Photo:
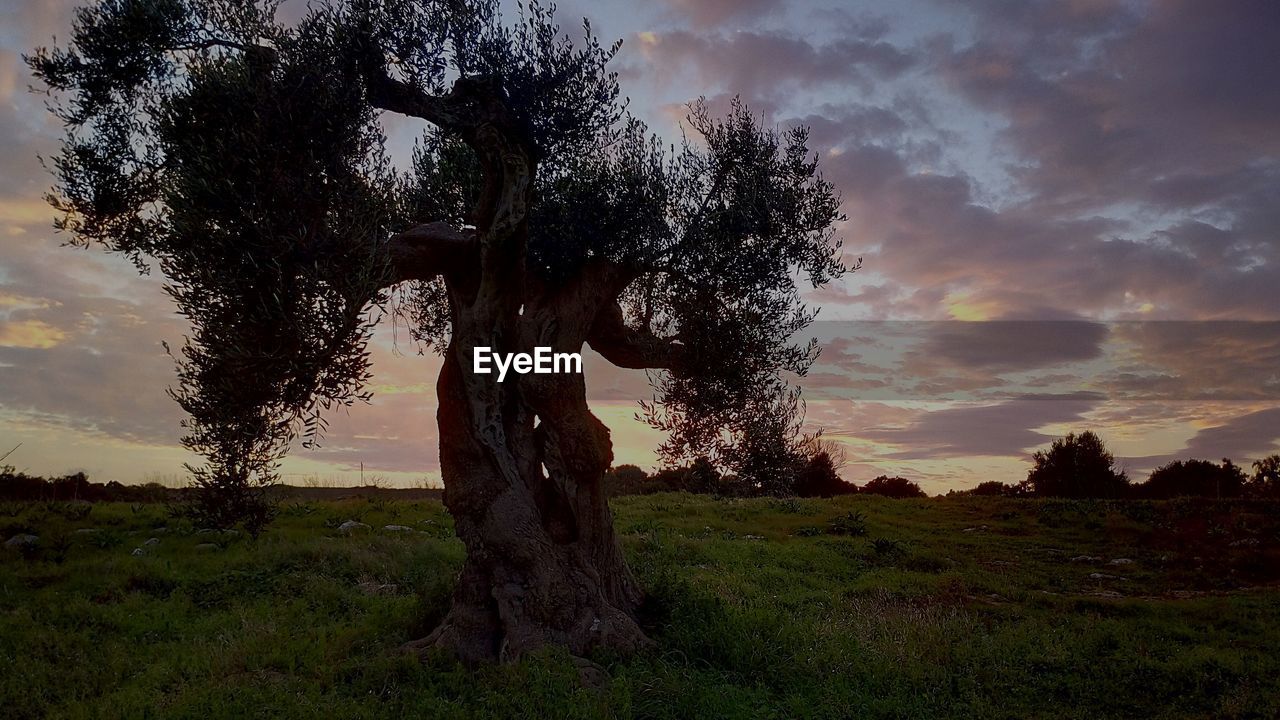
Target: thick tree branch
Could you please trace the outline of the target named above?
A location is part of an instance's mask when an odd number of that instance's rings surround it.
[[[443,97],[429,94],[409,84],[391,77],[384,68],[369,69],[366,65],[364,72],[368,89],[368,100],[373,107],[405,115],[424,119],[446,130],[464,131],[471,124]]]
[[[598,313],[587,340],[591,347],[616,366],[631,369],[657,369],[678,370],[684,366],[686,361],[686,347],[674,339],[658,337],[647,329],[632,328],[625,323],[621,307],[614,301]]]
[[[417,226],[391,237],[387,249],[392,270],[391,283],[397,283],[409,280],[425,280],[475,267],[478,256],[478,246],[473,232],[457,230],[446,222],[433,222]]]
[[[426,120],[446,130],[458,133],[470,142],[475,142],[475,131],[483,125],[490,124],[504,127],[510,124],[505,107],[501,102],[503,94],[501,82],[496,78],[484,76],[465,76],[458,79],[446,95],[433,95],[414,85],[392,77],[387,70],[386,59],[382,50],[374,41],[368,39],[360,61],[360,70],[365,80],[368,102],[375,108]]]

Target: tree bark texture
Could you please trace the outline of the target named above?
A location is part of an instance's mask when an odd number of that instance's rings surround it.
[[[473,348],[484,346],[501,353],[531,352],[540,345],[556,352],[580,352],[588,341],[607,358],[627,367],[671,367],[660,343],[626,327],[616,300],[629,279],[615,266],[591,261],[569,281],[549,285],[526,272],[527,216],[536,170],[535,152],[524,131],[505,114],[500,87],[482,78],[463,78],[446,97],[425,97],[382,74],[371,81],[371,100],[380,107],[423,117],[460,134],[478,156],[483,174],[481,196],[474,211],[475,231],[459,231],[436,221],[394,237],[390,249],[393,281],[443,277],[449,292],[452,334],[437,385],[441,469],[445,487],[444,500],[468,553],[446,618],[430,635],[407,645],[411,649],[445,648],[466,662],[509,661],[545,645],[562,645],[579,657],[601,647],[628,653],[649,644],[634,615],[643,596],[617,542],[602,480],[613,458],[608,429],[589,411],[582,374],[509,374],[504,382],[472,371]]]

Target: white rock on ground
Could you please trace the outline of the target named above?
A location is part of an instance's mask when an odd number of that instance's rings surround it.
[[[338,528],[339,532],[347,534],[358,531],[366,531],[371,530],[371,526],[364,523],[352,520],[348,520],[340,525]]]
[[[13,536],[4,543],[6,549],[19,550],[35,546],[39,541],[38,536],[24,533]]]

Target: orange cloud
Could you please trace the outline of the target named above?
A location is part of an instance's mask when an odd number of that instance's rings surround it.
[[[62,342],[66,336],[65,332],[45,322],[36,320],[0,323],[0,346],[18,348],[43,349],[53,348]]]

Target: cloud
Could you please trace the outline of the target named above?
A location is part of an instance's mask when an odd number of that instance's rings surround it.
[[[665,0],[666,4],[680,16],[687,18],[697,28],[707,28],[719,26],[731,20],[751,20],[781,12],[785,6],[783,0]]]
[[[48,349],[60,344],[67,334],[62,330],[40,320],[28,320],[24,321],[14,321],[0,322],[0,347],[17,348]]]
[[[1066,197],[1084,203],[1107,205],[1119,197],[1159,201],[1154,189],[1237,172],[1255,160],[1280,154],[1280,135],[1271,119],[1280,114],[1280,87],[1256,80],[1280,73],[1280,7],[1264,0],[1223,5],[1186,0],[1152,3],[1137,14],[1128,3],[1093,2],[1086,12],[1072,13],[1073,3],[975,3],[981,36],[971,46],[941,55],[939,66],[956,87],[980,105],[1001,112],[1010,123],[1004,135],[1024,156],[1036,160],[1019,174],[1047,196]],[[1198,183],[1200,193],[1183,194],[1176,206],[1215,201],[1232,189],[1231,183]]]
[[[1250,461],[1280,451],[1280,408],[1274,407],[1253,411],[1218,425],[1200,430],[1186,442],[1185,446],[1177,452],[1128,458],[1124,459],[1148,470],[1176,459],[1192,458],[1214,460],[1229,458],[1242,465],[1248,465]]]
[[[1102,397],[1087,393],[1073,395],[1032,395],[993,405],[959,407],[921,412],[915,419],[896,427],[870,427],[856,433],[857,437],[889,444],[901,449],[886,456],[896,459],[910,459],[961,458],[969,456],[999,456],[1022,457],[1031,449],[1053,438],[1035,429],[1057,423],[1077,421],[1101,402]]]
[[[911,53],[883,40],[845,37],[823,44],[815,44],[800,36],[774,31],[742,31],[729,34],[711,34],[674,30],[662,32],[643,31],[637,37],[642,55],[650,65],[651,76],[673,82],[691,73],[704,95],[712,88],[753,98],[767,98],[787,94],[797,89],[827,85],[869,87],[873,81],[897,77],[915,65],[916,59]]]
[[[1000,371],[1043,369],[1068,363],[1095,359],[1102,355],[1102,346],[1108,335],[1108,327],[1102,323],[1074,321],[989,321],[985,322],[948,322],[931,324],[921,354],[930,360],[948,362],[962,367]]]

